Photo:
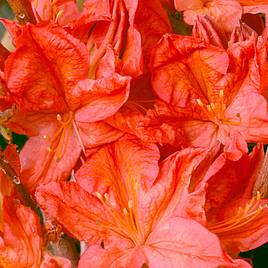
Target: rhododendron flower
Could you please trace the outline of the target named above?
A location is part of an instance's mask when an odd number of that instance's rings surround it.
[[[154,51],[151,64],[152,74],[152,84],[155,91],[163,101],[156,103],[155,109],[150,115],[152,120],[164,122],[174,129],[172,144],[176,143],[176,129],[183,130],[185,135],[184,146],[207,147],[212,146],[219,140],[224,146],[224,150],[233,159],[239,159],[242,154],[248,150],[246,142],[267,142],[268,134],[268,123],[267,104],[262,94],[260,71],[256,62],[254,38],[233,44],[226,50],[207,44],[198,39],[176,35],[165,35],[156,47]]]
[[[104,146],[90,156],[75,176],[77,182],[70,182],[52,183],[40,186],[35,195],[48,217],[57,219],[68,232],[80,240],[85,241],[90,245],[79,261],[79,267],[141,267],[145,265],[149,267],[202,267],[217,267],[221,265],[225,267],[236,267],[238,263],[243,267],[250,267],[241,260],[233,261],[223,253],[217,237],[192,218],[193,214],[198,217],[197,208],[192,207],[187,188],[190,181],[190,175],[196,167],[206,157],[206,152],[200,149],[189,149],[175,154],[161,164],[159,174],[157,161],[159,157],[156,145],[146,145],[131,136],[126,136],[112,144]]]
[[[190,1],[178,0],[174,0],[175,8],[179,11],[183,11],[185,21],[189,24],[194,25],[196,17],[199,15],[207,15],[211,17],[215,23],[218,28],[222,29],[227,32],[232,32],[235,27],[238,26],[239,21],[241,18],[243,13],[251,13],[255,14],[260,13],[267,13],[268,9],[267,1],[229,0],[194,0]]]
[[[43,268],[47,267],[60,268],[70,268],[71,266],[69,260],[59,257],[50,256],[44,250],[44,246],[38,217],[29,209],[20,204],[11,198],[5,197],[0,210],[1,212],[3,208],[3,214],[0,220],[0,267],[16,267],[20,268],[29,267],[39,267]]]
[[[216,30],[215,25],[213,22],[209,17],[203,16],[198,16],[193,27],[192,34],[193,37],[198,38],[207,43],[211,45],[214,45],[223,48],[227,48],[233,44],[234,43],[240,42],[248,40],[250,41],[253,37],[257,38],[257,33],[245,23],[240,23],[240,25],[234,28],[233,32],[231,34],[230,38],[227,38],[225,34],[217,28]]]
[[[190,1],[178,0],[174,0],[175,8],[179,11],[183,11],[184,19],[186,23],[193,25],[197,15],[207,15],[213,18],[217,26],[227,32],[231,32],[238,24],[239,20],[242,15],[242,8],[237,0],[194,0]]]
[[[14,130],[20,133],[24,133],[30,137],[20,154],[22,171],[22,181],[28,189],[33,190],[39,183],[53,180],[64,179],[68,177],[81,152],[85,148],[108,142],[119,137],[120,133],[101,121],[115,113],[128,98],[130,77],[124,77],[116,73],[114,64],[115,58],[112,48],[107,48],[107,52],[103,58],[103,62],[96,71],[95,79],[88,79],[89,65],[89,58],[87,49],[85,45],[58,26],[52,23],[34,25],[30,24],[20,28],[21,32],[14,36],[16,50],[8,57],[5,67],[5,80],[7,88],[6,97],[16,104],[17,109],[14,115],[6,124]]]
[[[261,166],[263,158],[263,150],[257,146],[249,156],[245,154],[237,161],[231,161],[223,154],[213,163],[206,176],[206,198],[205,207],[208,229],[218,235],[224,248],[233,256],[241,251],[247,251],[256,248],[260,246],[268,241],[268,199],[262,199],[258,191],[255,197],[253,191],[257,176]]]

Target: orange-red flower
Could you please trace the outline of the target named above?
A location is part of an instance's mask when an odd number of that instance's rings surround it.
[[[119,131],[112,130],[112,128],[101,121],[115,113],[127,99],[129,90],[130,77],[122,76],[115,72],[115,56],[112,48],[106,48],[106,53],[97,69],[93,79],[87,79],[90,67],[90,60],[86,46],[81,42],[69,34],[59,26],[52,23],[46,23],[35,25],[28,25],[18,28],[20,32],[13,34],[16,50],[8,57],[5,67],[5,80],[7,87],[7,96],[17,107],[14,116],[5,123],[15,131],[31,136],[20,154],[22,171],[22,181],[29,190],[33,190],[39,183],[53,180],[64,179],[68,177],[81,152],[85,148],[108,142],[120,136]]]
[[[228,153],[230,158],[237,159],[247,150],[247,142],[268,142],[268,122],[267,103],[262,94],[263,90],[261,85],[263,78],[260,77],[260,71],[256,60],[254,38],[232,44],[227,50],[207,44],[199,39],[174,35],[165,35],[155,48],[152,59],[152,84],[155,91],[163,101],[156,104],[152,120],[160,120],[174,128],[172,144],[175,140],[177,130],[183,130],[185,134],[184,146],[207,147],[212,146],[219,140],[224,146],[224,150]]]
[[[193,206],[193,200],[187,189],[190,182],[190,175],[205,157],[207,152],[199,149],[189,149],[173,155],[161,164],[158,176],[158,163],[159,154],[155,145],[146,145],[131,136],[127,136],[112,144],[104,146],[90,156],[87,161],[75,175],[76,182],[63,183],[52,183],[38,187],[36,196],[38,201],[48,217],[55,218],[61,223],[66,230],[80,240],[86,241],[90,246],[80,259],[79,267],[140,267],[144,265],[151,267],[176,267],[180,265],[184,267],[216,267],[220,265],[226,265],[226,267],[237,267],[235,262],[231,261],[223,252],[216,236],[204,228],[196,219],[200,219],[198,208]],[[245,263],[239,260],[241,267],[250,267]]]
[[[237,0],[196,0],[190,1],[178,0],[174,0],[175,8],[179,11],[183,11],[184,19],[186,23],[193,25],[197,15],[207,15],[213,18],[217,26],[223,29],[227,32],[231,32],[237,25],[242,15],[242,8]]]
[[[260,13],[267,13],[268,9],[268,5],[266,1],[237,0],[194,0],[190,1],[178,0],[174,0],[175,8],[179,11],[183,11],[185,21],[189,24],[194,25],[197,15],[206,15],[212,18],[218,28],[222,29],[227,32],[232,32],[235,27],[239,25],[239,21],[242,17],[242,14],[251,13],[255,14]]]
[[[68,268],[72,267],[69,260],[62,258],[49,256],[44,250],[43,240],[38,217],[29,209],[18,203],[18,201],[5,197],[2,204],[0,201],[1,206],[0,211],[4,213],[0,219],[0,266],[6,268],[19,267],[17,268],[32,267]]]
[[[257,176],[262,164],[263,158],[263,151],[260,147],[256,147],[250,155],[245,154],[237,161],[230,161],[223,153],[212,165],[206,176],[206,197],[205,208],[207,220],[207,228],[212,232],[218,235],[224,248],[231,254],[234,255],[242,251],[247,251],[258,247],[267,242],[268,238],[267,232],[268,228],[268,200],[261,197],[259,192],[255,193],[253,191]]]

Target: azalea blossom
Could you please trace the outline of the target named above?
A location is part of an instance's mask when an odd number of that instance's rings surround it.
[[[242,8],[237,0],[196,0],[190,1],[176,0],[174,1],[176,10],[183,11],[184,19],[186,23],[193,25],[197,15],[207,15],[213,18],[217,26],[227,32],[231,32],[238,24],[239,20],[242,15]]]
[[[151,64],[152,68],[152,84],[155,91],[163,101],[157,102],[150,116],[155,121],[165,122],[173,128],[174,132],[171,144],[176,143],[176,135],[177,129],[184,131],[184,146],[209,147],[220,141],[224,146],[224,150],[228,153],[230,158],[239,159],[242,153],[247,152],[247,142],[267,142],[268,124],[267,103],[262,94],[262,80],[256,60],[254,38],[232,44],[227,50],[214,46],[193,37],[184,37],[177,35],[165,35],[156,47],[154,51]]]
[[[206,15],[212,18],[218,28],[222,29],[227,32],[232,32],[234,28],[238,25],[243,13],[251,13],[255,14],[260,13],[267,13],[268,9],[267,1],[262,1],[232,0],[196,0],[188,1],[178,0],[174,0],[175,8],[179,11],[183,11],[184,19],[188,24],[194,25],[196,17],[199,15]]]
[[[115,72],[114,61],[114,54],[112,49],[108,49],[104,59],[106,63],[110,62],[109,69],[104,66],[98,70],[96,79],[88,79],[89,66],[89,55],[85,45],[58,26],[52,23],[36,25],[27,25],[22,28],[18,28],[21,32],[14,39],[16,43],[16,50],[8,57],[5,67],[6,94],[5,98],[16,104],[17,109],[6,125],[19,133],[24,133],[31,137],[20,154],[22,170],[22,179],[27,188],[33,190],[42,180],[43,182],[66,178],[75,164],[81,152],[84,148],[107,142],[117,138],[119,134],[104,123],[97,122],[115,113],[126,100],[128,95],[130,78],[121,76]],[[35,150],[38,150],[39,158],[35,157]],[[33,160],[35,164],[31,164]]]
[[[126,268],[249,268],[255,264],[255,256],[243,260],[240,253],[255,249],[268,242],[268,225],[267,174],[268,152],[264,155],[268,141],[268,86],[267,25],[268,3],[262,0],[152,0],[7,0],[15,20],[0,18],[6,30],[0,45],[0,132],[1,136],[0,165],[0,268],[69,268],[73,267]],[[16,147],[17,134],[27,135],[25,143]]]
[[[93,266],[98,267],[140,267],[144,265],[151,267],[177,267],[179,263],[183,267],[216,267],[222,265],[226,267],[237,267],[238,263],[243,267],[251,267],[241,260],[233,261],[222,251],[219,241],[215,235],[210,232],[194,219],[193,215],[198,215],[197,208],[191,208],[191,201],[187,190],[191,173],[206,156],[206,152],[199,149],[194,150],[190,149],[175,154],[162,163],[158,175],[158,162],[159,154],[155,145],[145,145],[132,136],[125,136],[115,143],[104,146],[92,155],[88,159],[75,176],[77,182],[50,183],[39,187],[36,194],[37,199],[47,216],[58,220],[66,230],[79,239],[89,243],[89,247],[80,259],[79,267]]]
[[[196,172],[191,178],[191,187],[190,191],[195,194],[195,202],[200,204],[204,211],[205,217],[203,224],[212,232],[218,236],[224,249],[232,256],[236,256],[242,251],[248,251],[260,246],[268,241],[267,231],[268,201],[266,198],[262,198],[259,192],[254,193],[255,184],[263,162],[263,150],[262,146],[257,146],[249,155],[245,154],[237,161],[230,160],[225,153],[220,153],[216,158],[208,159],[209,166],[202,167],[201,173]]]

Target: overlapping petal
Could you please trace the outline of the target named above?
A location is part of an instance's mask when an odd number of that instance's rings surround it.
[[[184,18],[187,23],[193,25],[195,20],[196,16],[201,15],[207,15],[212,17],[217,25],[223,29],[227,32],[231,32],[238,24],[239,20],[242,15],[242,9],[238,1],[234,0],[222,0],[200,1],[199,0],[188,2],[190,1],[175,0],[175,8],[179,11],[184,11]]]
[[[21,205],[16,204],[12,199],[5,198],[3,204],[3,214],[4,224],[3,237],[0,237],[0,264],[6,267],[14,267],[16,264],[16,267],[37,267],[41,264],[42,258],[42,252],[41,250],[43,242],[41,236],[41,232],[37,216],[28,208]]]
[[[59,112],[66,111],[67,105],[71,106],[72,102],[72,95],[71,91],[78,81],[86,78],[89,67],[89,59],[86,46],[56,25],[49,23],[50,24],[32,25],[25,26],[22,33],[16,43],[16,51],[11,54],[8,59],[5,66],[5,79],[7,87],[15,102],[22,111],[32,111]]]
[[[246,142],[252,141],[267,142],[267,104],[262,94],[260,71],[254,57],[254,40],[250,39],[236,43],[226,50],[206,44],[198,39],[173,35],[165,35],[157,46],[152,57],[152,69],[153,73],[152,82],[155,91],[165,103],[156,104],[155,112],[160,117],[166,117],[166,122],[174,128],[180,127],[186,135],[185,139],[187,145],[200,146],[204,147],[214,144],[217,140],[221,141],[231,158],[236,159],[240,157],[242,153],[247,151]],[[168,54],[163,52],[168,50]]]
[[[130,135],[122,138],[113,144],[104,146],[90,155],[87,161],[75,175],[77,183],[51,183],[38,188],[36,197],[41,206],[49,217],[56,219],[71,233],[78,238],[92,243],[81,259],[79,267],[87,265],[93,265],[97,267],[127,267],[130,263],[134,267],[146,264],[152,267],[166,266],[173,267],[179,265],[197,267],[208,265],[218,265],[225,264],[235,268],[234,263],[227,258],[222,251],[217,237],[208,231],[193,219],[202,222],[201,208],[196,204],[201,201],[189,192],[191,175],[197,168],[202,163],[214,157],[207,158],[207,152],[200,149],[190,149],[172,155],[161,165],[159,174],[156,179],[158,154],[153,145],[147,146]],[[193,238],[198,236],[206,237],[204,244],[194,243]],[[213,249],[208,248],[207,244],[208,238],[211,245]],[[199,259],[193,258],[198,250]],[[103,248],[99,247],[102,240]],[[196,247],[191,255],[193,247]]]
[[[261,146],[255,148],[249,156],[245,155],[237,161],[228,160],[224,154],[218,159],[213,164],[211,168],[214,172],[207,174],[207,184],[206,203],[205,207],[208,221],[208,228],[219,236],[225,248],[233,254],[255,248],[267,242],[268,237],[266,236],[267,230],[267,199],[260,199],[259,192],[255,197],[253,191],[254,186],[263,158],[263,152]]]

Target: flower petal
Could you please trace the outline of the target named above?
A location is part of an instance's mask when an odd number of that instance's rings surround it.
[[[178,267],[178,263],[182,267],[190,267],[194,268],[207,267],[219,267],[217,266],[228,264],[223,252],[218,238],[207,230],[201,225],[194,221],[178,217],[170,219],[158,226],[154,230],[149,236],[146,242],[147,247],[143,248],[148,259],[148,267],[156,267],[160,268],[169,267],[173,268]]]
[[[126,249],[121,246],[120,248],[104,249],[99,246],[90,246],[87,250],[82,256],[79,262],[78,268],[88,267],[105,268],[129,267],[134,268],[139,268],[147,262],[146,256],[144,255],[143,250],[138,248],[134,248]]]
[[[4,231],[3,238],[0,237],[0,265],[3,264],[3,265],[7,264],[9,268],[10,267],[39,267],[42,259],[42,250],[43,242],[41,236],[41,232],[39,224],[39,220],[37,216],[30,209],[23,206],[15,203],[15,200],[5,198],[3,203],[3,207]]]
[[[5,79],[9,90],[16,102],[23,111],[40,111],[60,112],[66,110],[66,100],[68,105],[73,109],[77,108],[72,103],[72,90],[77,82],[87,77],[89,65],[89,58],[86,46],[58,26],[53,24],[42,24],[38,25],[28,25],[23,28],[23,34],[19,36],[16,51],[9,56],[5,68]]]
[[[39,185],[43,183],[47,183],[51,181],[66,180],[70,174],[81,152],[81,146],[77,134],[74,129],[70,115],[66,114],[66,121],[70,120],[67,126],[64,126],[65,123],[59,122],[56,115],[44,115],[40,114],[33,118],[33,124],[40,132],[35,136],[29,138],[20,153],[21,169],[21,179],[23,183],[28,190],[33,191]]]
[[[112,186],[114,193],[122,195],[123,200],[127,200],[132,198],[133,191],[132,186],[133,180],[143,188],[147,189],[152,185],[158,173],[158,167],[157,162],[159,158],[159,153],[155,145],[148,145],[144,144],[132,136],[125,136],[113,144],[107,145],[101,148],[92,156],[86,162],[78,171],[76,175],[77,182],[85,189],[92,194],[97,191],[103,194],[107,190]],[[124,194],[128,193],[125,197]]]
[[[130,77],[123,77],[117,74],[110,76],[112,77],[93,80],[89,80],[89,79],[81,81],[77,86],[75,90],[75,95],[79,96],[79,100],[83,103],[80,103],[81,108],[76,111],[75,116],[75,120],[79,122],[84,122],[88,123],[95,122],[105,119],[110,116],[117,112],[122,105],[126,102],[129,94],[130,81]]]
[[[106,237],[106,233],[110,231],[107,227],[110,224],[108,214],[103,210],[103,206],[97,198],[82,189],[78,184],[72,182],[66,183],[64,182],[58,183],[53,182],[39,187],[38,188],[35,195],[38,202],[48,218],[56,219],[65,229],[69,233],[78,239],[81,240],[92,243],[101,243],[102,239]]]

